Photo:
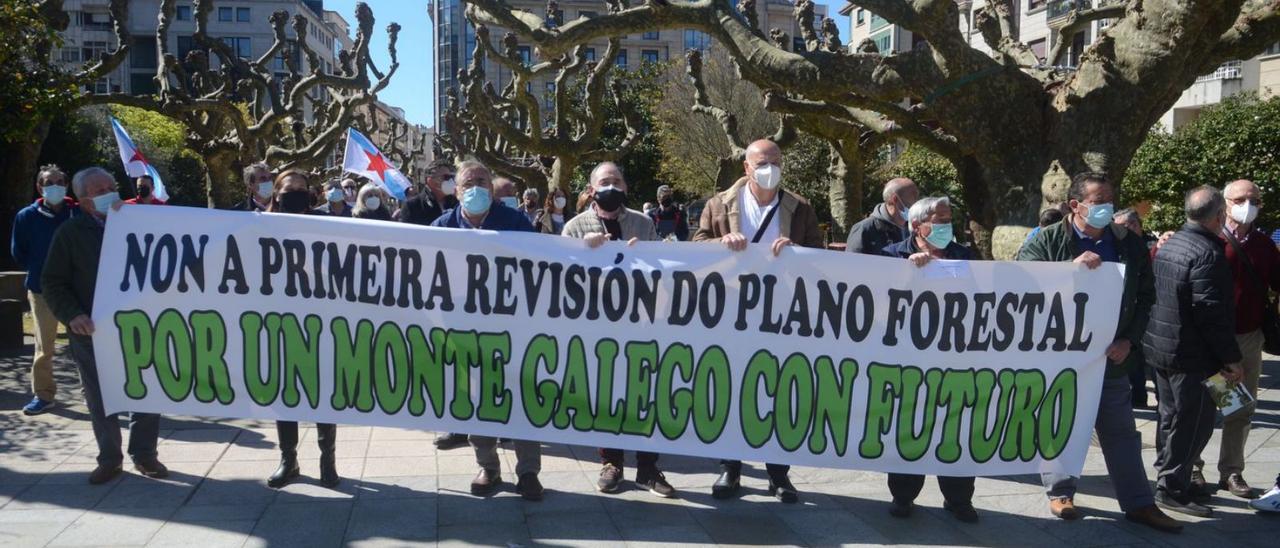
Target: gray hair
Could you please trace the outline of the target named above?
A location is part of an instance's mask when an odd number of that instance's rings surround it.
[[[1202,185],[1187,192],[1184,203],[1184,209],[1188,221],[1202,224],[1215,218],[1222,216],[1225,210],[1225,201],[1221,192],[1216,188],[1206,185]]]
[[[885,185],[882,194],[883,201],[888,202],[903,189],[911,186],[915,186],[915,184],[911,179],[904,177],[899,177],[890,180]]]
[[[65,181],[66,176],[65,172],[56,164],[45,164],[47,165],[41,166],[37,174],[37,183],[41,182],[46,174],[53,175],[61,175]]]
[[[245,167],[242,172],[242,182],[248,183],[255,172],[259,170],[263,170],[270,174],[270,167],[264,162],[256,162]]]
[[[85,199],[85,188],[89,178],[97,176],[105,177],[115,183],[114,176],[108,171],[100,167],[94,166],[82,169],[75,173],[72,179],[72,189],[76,196],[81,199]]]
[[[1118,222],[1122,219],[1126,219],[1131,217],[1136,221],[1140,223],[1141,221],[1141,217],[1137,210],[1133,208],[1126,208],[1113,214],[1113,221]]]
[[[912,230],[921,223],[928,222],[940,206],[951,206],[949,198],[945,197],[927,197],[920,199],[911,206],[908,213],[909,228]]]
[[[539,197],[539,193],[537,189],[533,188],[527,188],[522,195],[523,197],[527,198],[531,196],[536,199]]]
[[[617,170],[622,179],[625,181],[625,175],[620,165],[617,164],[611,161],[606,161],[598,164],[591,172],[589,176],[589,183],[594,183],[597,178],[597,174],[606,167],[612,167]]]
[[[455,167],[455,172],[459,175],[467,170],[476,169],[482,170],[489,174],[492,179],[493,174],[492,171],[485,165],[479,161],[474,159],[466,159],[457,163]]]

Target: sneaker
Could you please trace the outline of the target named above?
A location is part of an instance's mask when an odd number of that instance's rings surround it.
[[[619,490],[623,477],[623,471],[618,467],[612,464],[607,463],[603,465],[597,484],[598,491],[604,493],[615,493]]]
[[[1280,512],[1280,483],[1276,483],[1270,490],[1263,494],[1258,498],[1249,502],[1249,506],[1255,510],[1267,512]]]
[[[676,491],[667,481],[663,473],[655,468],[651,470],[638,470],[635,482],[639,485],[647,489],[650,493],[663,498],[674,498]]]
[[[1174,496],[1163,490],[1158,490],[1155,495],[1155,502],[1158,507],[1168,511],[1175,512],[1197,517],[1207,518],[1213,515],[1212,509],[1208,507],[1192,501],[1189,497],[1179,498]]]
[[[38,397],[34,397],[31,401],[23,407],[23,411],[24,415],[31,416],[42,414],[49,410],[55,406],[55,402],[43,400]]]

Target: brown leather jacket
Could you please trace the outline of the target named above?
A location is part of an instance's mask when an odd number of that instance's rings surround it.
[[[701,216],[698,228],[691,241],[708,241],[717,240],[730,233],[740,232],[739,192],[746,192],[747,179],[743,177],[728,189],[711,197],[706,203]],[[806,200],[790,192],[781,189],[781,197],[777,213],[780,236],[790,238],[794,244],[798,246],[821,249],[825,247],[814,210]],[[745,234],[748,239],[753,235]],[[769,245],[773,242],[761,242]]]

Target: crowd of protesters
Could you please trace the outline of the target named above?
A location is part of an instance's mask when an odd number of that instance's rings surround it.
[[[1280,250],[1255,224],[1262,199],[1258,185],[1242,179],[1219,189],[1201,186],[1185,195],[1185,224],[1177,231],[1157,236],[1144,231],[1137,210],[1115,211],[1116,188],[1104,174],[1082,173],[1073,178],[1066,202],[1045,211],[1017,254],[1016,260],[1072,262],[1091,270],[1106,262],[1124,264],[1124,287],[1117,330],[1106,351],[1107,364],[1094,428],[1119,506],[1127,519],[1166,532],[1179,532],[1183,525],[1164,511],[1203,517],[1212,514],[1208,498],[1219,489],[1249,500],[1259,510],[1280,511],[1280,485],[1261,495],[1244,480],[1245,450],[1253,407],[1224,418],[1216,484],[1206,482],[1201,456],[1214,430],[1217,409],[1202,383],[1217,373],[1257,395],[1264,342],[1264,323],[1276,317],[1269,291],[1280,291]],[[242,171],[246,199],[233,208],[240,211],[332,216],[458,229],[534,232],[581,239],[594,249],[609,241],[710,241],[735,252],[762,245],[776,255],[788,246],[825,247],[816,212],[805,199],[786,189],[782,155],[776,144],[763,139],[747,147],[742,176],[728,189],[708,198],[693,231],[684,206],[676,203],[672,189],[663,185],[643,212],[627,208],[629,184],[619,165],[605,161],[591,170],[588,187],[575,197],[556,187],[544,196],[535,188],[523,190],[475,160],[432,163],[422,184],[399,202],[378,185],[349,177],[320,183],[303,171],[272,172],[266,164],[252,164]],[[122,437],[116,417],[104,413],[93,350],[91,310],[105,223],[121,202],[115,179],[105,170],[91,166],[70,177],[51,164],[40,169],[35,185],[40,198],[14,218],[12,255],[27,271],[26,286],[36,329],[31,378],[33,397],[23,410],[28,415],[44,414],[59,400],[52,372],[57,323],[65,324],[100,452],[88,482],[102,485],[123,472]],[[915,182],[899,177],[883,185],[883,202],[848,232],[847,252],[896,257],[923,268],[935,260],[975,260],[973,252],[953,237],[953,203],[945,196],[923,197]],[[434,441],[440,450],[471,445],[478,469],[470,491],[483,497],[502,484],[496,438],[443,432]],[[169,473],[157,456],[158,415],[131,412],[128,455],[139,473],[156,479]],[[541,445],[512,439],[516,457],[516,491],[527,500],[541,500]],[[978,521],[973,477],[938,477],[945,509],[963,522]],[[1133,410],[1149,408],[1148,377],[1154,382],[1158,420],[1154,488],[1149,481]],[[1065,520],[1079,519],[1076,477],[1046,473],[1042,479],[1051,514]],[[279,489],[299,476],[297,422],[277,422],[281,462],[266,484]],[[888,474],[892,517],[909,518],[926,478],[911,474]],[[678,496],[659,468],[658,453],[636,452],[634,483],[660,497]],[[321,485],[332,487],[341,482],[335,466],[337,425],[318,424]],[[602,447],[598,491],[615,494],[624,482],[625,453]],[[785,464],[766,464],[769,493],[785,504],[801,498]],[[740,490],[743,462],[724,459],[711,491],[715,498],[735,497]],[[153,197],[150,178],[133,180],[136,204],[164,204]]]

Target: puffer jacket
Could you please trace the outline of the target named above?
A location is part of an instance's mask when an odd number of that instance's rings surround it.
[[[1217,235],[1194,223],[1187,223],[1162,246],[1156,256],[1154,265],[1156,300],[1143,341],[1145,356],[1152,367],[1181,372],[1210,375],[1221,370],[1224,365],[1241,361],[1241,353],[1235,338],[1234,291],[1232,273],[1225,256],[1225,244]]]

